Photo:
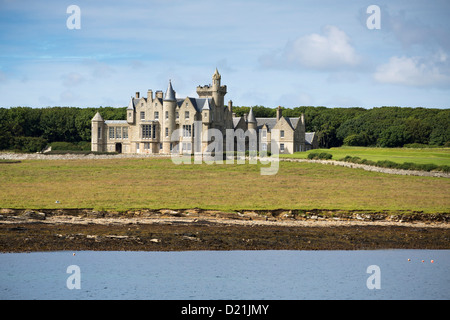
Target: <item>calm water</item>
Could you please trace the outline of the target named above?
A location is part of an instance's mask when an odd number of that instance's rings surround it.
[[[177,299],[190,300],[203,299],[210,300],[223,299],[256,300],[345,299],[450,299],[450,250],[379,250],[373,251],[205,251],[183,252],[94,252],[90,251],[72,252],[22,253],[0,254],[0,299]],[[72,265],[79,266],[80,289],[67,289],[67,279],[77,274],[67,273],[67,268]],[[379,281],[380,289],[368,289],[367,280],[374,277]],[[367,268],[372,265],[379,266],[379,272],[367,273]]]

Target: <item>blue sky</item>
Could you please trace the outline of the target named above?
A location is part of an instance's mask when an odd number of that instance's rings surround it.
[[[0,107],[25,106],[39,107],[56,106],[72,106],[87,107],[108,106],[119,107],[127,105],[130,97],[137,91],[146,96],[147,89],[165,90],[170,78],[178,97],[196,96],[195,90],[198,85],[210,84],[216,66],[222,76],[222,83],[228,86],[226,101],[233,100],[233,105],[244,106],[256,105],[294,107],[304,105],[335,107],[367,107],[392,106],[442,108],[450,108],[450,0],[409,1],[305,0],[246,0],[191,0],[120,1],[82,0],[0,0]],[[70,4],[80,7],[81,29],[67,29],[66,21],[71,15],[66,12]],[[366,22],[371,15],[366,12],[370,4],[380,7],[380,29],[368,29]]]

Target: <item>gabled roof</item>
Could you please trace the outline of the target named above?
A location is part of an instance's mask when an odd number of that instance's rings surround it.
[[[264,124],[271,130],[274,128],[277,123],[278,122],[276,118],[256,118],[257,128],[258,130],[261,129]],[[295,130],[299,120],[299,118],[295,118],[281,117],[284,118],[289,125],[290,125],[293,130]]]
[[[261,129],[263,125],[266,125],[269,129],[269,130],[273,129],[273,128],[276,124],[277,123],[277,119],[275,118],[256,118],[257,125],[257,129]]]
[[[296,130],[295,129],[298,123],[299,119],[300,118],[290,118],[284,117],[285,119],[289,124],[292,128],[292,129]]]
[[[315,132],[306,132],[305,135],[305,143],[311,145],[313,144],[314,136],[315,136]]]
[[[210,109],[209,99],[205,99],[205,102],[204,102],[202,110],[210,110],[211,108]]]
[[[232,118],[233,124],[233,128],[237,128],[236,127],[241,119],[241,117],[234,117]]]
[[[210,98],[197,98],[187,97],[194,107],[197,112],[201,112],[205,106],[206,103],[208,107],[211,108],[212,99]],[[179,105],[180,106],[185,99],[183,99]]]
[[[129,104],[127,108],[127,110],[134,110],[136,106],[140,105],[138,104],[142,102],[143,102],[147,103],[147,99],[143,97],[141,98],[139,98],[131,97]]]

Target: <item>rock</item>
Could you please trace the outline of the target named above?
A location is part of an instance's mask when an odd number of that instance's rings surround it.
[[[33,211],[24,211],[26,212],[22,215],[26,218],[29,219],[41,220],[45,220],[46,218],[46,217],[45,213]]]
[[[153,243],[159,243],[162,241],[159,239],[154,238],[149,240],[149,241]]]
[[[11,209],[4,208],[0,210],[1,215],[2,214],[9,215],[14,215],[15,211]]]

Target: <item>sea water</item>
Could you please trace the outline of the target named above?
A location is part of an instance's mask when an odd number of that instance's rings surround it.
[[[163,300],[214,300],[218,299],[247,300],[357,299],[435,299],[446,300],[450,298],[450,250],[369,250],[365,251],[197,251],[175,252],[111,252],[105,251],[10,253],[0,254],[0,299],[140,299]]]

